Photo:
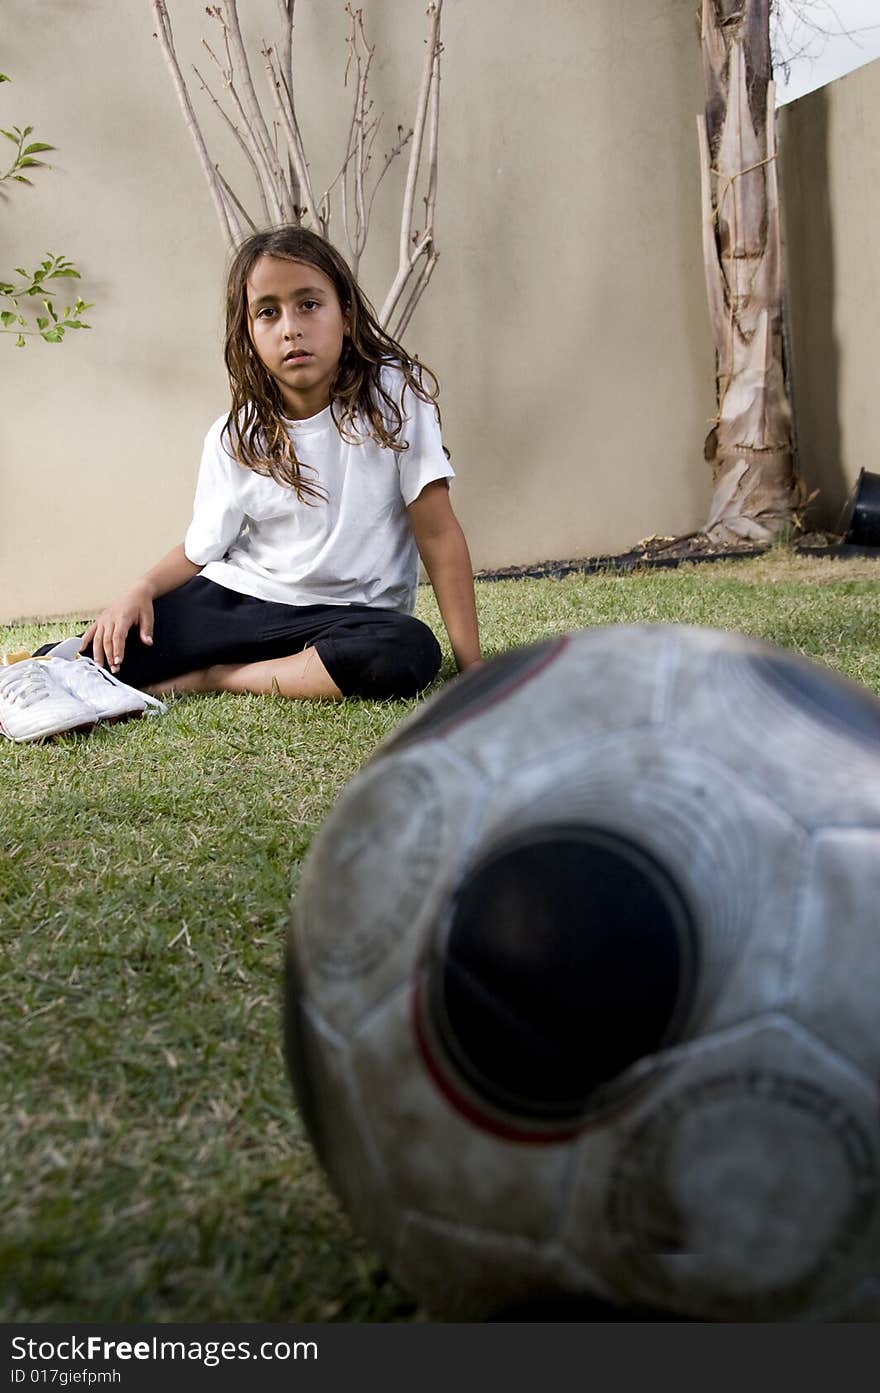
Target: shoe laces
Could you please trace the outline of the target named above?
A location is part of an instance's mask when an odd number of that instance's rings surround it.
[[[25,709],[57,693],[47,665],[39,660],[31,660],[17,663],[9,668],[0,672],[0,697],[12,704]]]
[[[85,659],[74,659],[77,685],[81,687],[87,687],[94,691],[100,691],[104,694],[108,685],[114,687],[120,684],[109,674],[92,661]],[[59,659],[59,663],[65,660]]]

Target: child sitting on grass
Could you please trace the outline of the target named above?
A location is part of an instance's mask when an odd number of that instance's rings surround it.
[[[232,408],[207,433],[197,484],[193,516],[183,541],[89,624],[78,646],[102,671],[102,677],[154,695],[172,692],[274,693],[289,698],[411,698],[435,679],[442,656],[432,631],[413,616],[420,556],[432,584],[459,671],[481,661],[472,569],[467,544],[449,503],[448,480],[453,474],[441,440],[435,378],[382,329],[342,256],[315,233],[291,226],[254,234],[237,251],[228,278],[225,358],[232,392]],[[15,697],[5,693],[0,673],[0,721],[11,738],[39,738],[13,734]],[[27,685],[24,672],[9,687]]]

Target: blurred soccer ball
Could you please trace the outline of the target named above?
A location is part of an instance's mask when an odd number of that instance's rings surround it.
[[[706,1320],[827,1319],[880,1307],[880,702],[822,667],[734,634],[666,625],[585,630],[508,654],[454,683],[401,726],[348,786],[312,845],[292,913],[287,966],[286,1046],[297,1099],[318,1154],[343,1202],[397,1277],[434,1314],[484,1320],[509,1307],[576,1296]]]

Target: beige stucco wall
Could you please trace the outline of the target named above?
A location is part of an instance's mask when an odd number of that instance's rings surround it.
[[[700,260],[695,114],[703,100],[692,1],[555,0],[512,7],[508,0],[445,0],[438,269],[407,340],[440,375],[445,435],[459,476],[453,494],[478,568],[620,550],[649,534],[689,531],[703,519],[710,490],[700,447],[713,406],[713,365]],[[0,88],[2,124],[32,122],[37,136],[59,146],[51,171],[38,172],[33,190],[19,189],[0,214],[0,267],[33,264],[47,249],[66,253],[82,268],[93,328],[54,348],[37,341],[24,352],[0,338],[0,619],[93,611],[179,540],[186,526],[203,434],[227,404],[220,350],[224,253],[213,209],[154,38],[150,0],[7,0],[0,66],[15,79]],[[298,13],[300,103],[317,183],[333,168],[345,126],[343,5],[301,0]],[[376,100],[389,128],[408,120],[421,63],[425,5],[419,0],[364,0],[367,27],[376,44]],[[391,213],[381,215],[361,279],[373,300],[382,300],[396,254]],[[168,0],[180,48],[193,60],[206,25],[203,4]],[[250,0],[240,7],[252,36],[272,33],[275,7],[270,0]]]
[[[812,514],[817,525],[838,528],[848,496],[861,470],[880,472],[880,417],[876,408],[880,352],[880,61],[876,61],[784,108],[780,119],[780,160],[787,257],[792,390],[796,419],[800,470],[808,490],[820,489]]]

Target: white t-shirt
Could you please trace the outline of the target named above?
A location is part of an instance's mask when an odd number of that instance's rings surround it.
[[[196,488],[193,517],[184,540],[185,555],[202,568],[202,576],[235,591],[267,600],[296,605],[359,603],[411,613],[415,603],[418,578],[418,554],[406,510],[429,482],[455,474],[444,455],[435,409],[407,390],[404,400],[405,421],[401,437],[410,447],[400,455],[366,437],[355,445],[343,440],[332,419],[330,407],[310,419],[289,422],[299,460],[313,470],[306,477],[323,488],[327,497],[305,502],[298,499],[293,489],[238,465],[223,438],[224,416],[207,433]],[[382,382],[392,399],[399,400],[402,375],[397,369],[384,369]]]

